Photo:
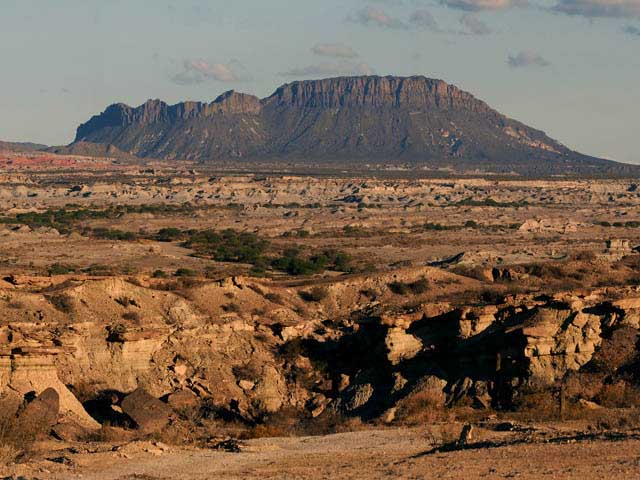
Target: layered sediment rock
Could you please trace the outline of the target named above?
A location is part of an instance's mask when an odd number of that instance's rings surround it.
[[[116,279],[83,282],[55,293],[68,297],[66,315],[50,306],[44,294],[11,291],[11,299],[21,295],[24,313],[39,305],[40,321],[32,322],[11,321],[0,328],[0,394],[24,396],[53,388],[60,397],[60,414],[89,429],[98,426],[66,386],[125,395],[143,386],[154,398],[166,397],[177,405],[206,399],[217,407],[252,420],[284,408],[308,409],[318,415],[327,408],[339,408],[356,415],[379,415],[407,395],[421,388],[440,389],[431,396],[451,402],[469,395],[480,405],[486,405],[505,388],[517,389],[519,385],[547,386],[590,363],[609,334],[620,328],[638,330],[640,302],[633,288],[559,294],[554,297],[512,296],[497,304],[453,307],[445,302],[425,303],[408,309],[383,307],[393,296],[386,286],[395,281],[451,279],[453,274],[434,269],[420,268],[336,280],[326,286],[327,295],[312,308],[298,295],[305,287],[278,286],[269,282],[238,277],[194,287],[186,297]],[[242,307],[229,312],[223,309],[231,299]],[[462,286],[454,282],[439,282],[453,290]],[[361,292],[378,292],[378,300],[372,300]]]

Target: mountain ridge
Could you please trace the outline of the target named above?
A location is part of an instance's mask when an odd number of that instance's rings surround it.
[[[288,159],[318,161],[408,162],[437,167],[480,168],[502,172],[533,173],[594,173],[611,170],[630,170],[628,166],[574,152],[541,131],[505,116],[471,94],[443,81],[422,76],[404,77],[361,76],[299,81],[281,85],[272,95],[262,98],[230,90],[209,103],[188,101],[170,105],[159,100],[149,100],[136,108],[120,103],[114,104],[78,127],[75,141],[111,144],[123,151],[142,157],[192,160],[206,162],[233,159]]]

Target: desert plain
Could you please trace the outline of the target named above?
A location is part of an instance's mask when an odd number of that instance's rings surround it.
[[[296,163],[199,165],[33,153],[0,154],[0,390],[3,416],[0,432],[1,473],[7,478],[159,479],[172,478],[502,478],[596,478],[640,475],[638,404],[640,304],[640,184],[629,178],[520,177],[449,173],[411,168],[325,167]]]

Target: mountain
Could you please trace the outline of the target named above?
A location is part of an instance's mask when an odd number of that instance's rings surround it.
[[[414,163],[427,166],[527,174],[565,174],[638,173],[638,168],[580,154],[571,150],[539,131],[502,115],[474,96],[442,81],[421,77],[362,76],[295,82],[282,86],[265,99],[232,91],[226,92],[210,103],[190,102],[169,105],[159,100],[150,100],[136,108],[121,103],[113,105],[78,128],[76,141],[109,144],[137,156],[170,159],[182,159],[212,162],[222,159],[287,160],[295,161],[336,162]]]
[[[35,151],[40,150],[47,148],[47,146],[45,145],[38,144],[26,142],[10,142],[0,141],[0,151],[23,152]]]

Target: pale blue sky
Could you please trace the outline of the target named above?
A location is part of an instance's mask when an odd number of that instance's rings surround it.
[[[315,78],[354,73],[408,75],[417,74],[444,79],[476,95],[505,114],[546,131],[555,138],[582,152],[640,164],[638,149],[640,93],[640,0],[530,0],[528,5],[516,0],[115,0],[0,0],[0,139],[62,144],[72,141],[77,125],[116,101],[136,105],[154,97],[173,103],[186,99],[210,101],[224,91],[234,89],[262,96],[270,95],[280,84],[299,78]]]

